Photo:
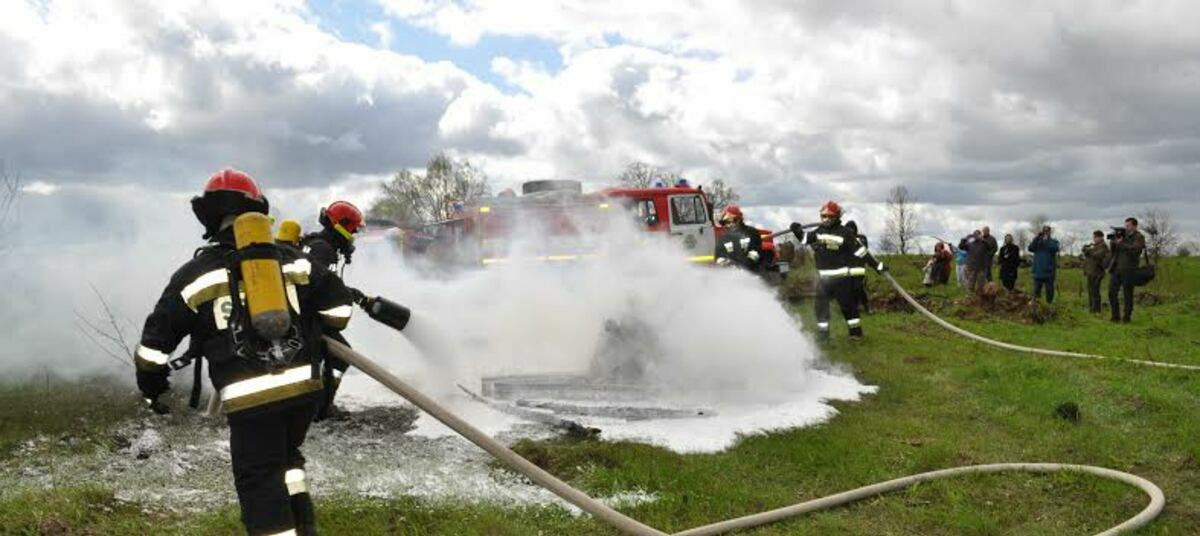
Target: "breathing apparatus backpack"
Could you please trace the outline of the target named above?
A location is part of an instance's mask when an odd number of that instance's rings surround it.
[[[261,213],[249,212],[238,217],[234,222],[235,249],[227,255],[227,267],[230,273],[230,289],[231,307],[228,329],[235,355],[268,372],[275,372],[293,365],[305,347],[305,334],[301,330],[301,320],[288,303],[288,293],[285,287],[280,248],[274,244],[269,217]]]

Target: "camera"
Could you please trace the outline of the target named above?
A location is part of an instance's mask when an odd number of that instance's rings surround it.
[[[1125,238],[1126,232],[1125,227],[1111,227],[1113,232],[1105,236],[1109,240],[1121,240]]]

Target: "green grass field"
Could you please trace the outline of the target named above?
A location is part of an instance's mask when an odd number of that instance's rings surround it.
[[[968,464],[1025,461],[1098,465],[1139,474],[1161,485],[1169,502],[1158,522],[1140,534],[1200,535],[1200,420],[1195,417],[1200,399],[1200,373],[1088,360],[1031,356],[988,348],[954,336],[911,312],[877,312],[865,318],[866,341],[847,342],[843,325],[835,323],[834,339],[827,347],[828,359],[852,369],[859,379],[881,389],[861,402],[839,404],[840,415],[820,426],[748,438],[724,453],[685,456],[638,444],[564,440],[518,443],[518,449],[588,493],[603,495],[638,488],[657,494],[658,500],[622,510],[667,532],[769,509],[913,473]],[[1008,474],[940,482],[764,528],[751,534],[875,535],[1092,534],[1135,514],[1146,502],[1137,490],[1083,475],[1036,476]],[[1087,313],[1079,270],[1062,270],[1054,319],[1040,325],[1000,318],[978,318],[956,304],[958,288],[940,288],[930,294],[949,299],[941,311],[954,323],[984,335],[1019,344],[1200,365],[1200,259],[1170,259],[1157,282],[1144,289],[1163,303],[1136,308],[1132,325],[1115,325]],[[415,499],[381,500],[320,495],[317,489],[319,524],[324,534],[615,534],[612,529],[554,507],[504,508],[434,503]],[[103,486],[23,494],[0,501],[0,534],[240,534],[235,506],[191,517],[143,510],[115,500]],[[85,432],[129,417],[133,410],[121,399],[131,395],[103,384],[47,385],[36,383],[0,387],[0,452],[14,457],[21,442],[37,434],[74,437],[63,448],[105,440]],[[918,288],[920,259],[891,259],[895,275],[912,290]],[[1081,409],[1082,421],[1075,425],[1055,416],[1056,406],[1073,401]],[[796,309],[811,321],[811,304],[799,304]],[[877,278],[871,283],[877,292],[885,284]],[[1020,285],[1029,287],[1027,270]]]

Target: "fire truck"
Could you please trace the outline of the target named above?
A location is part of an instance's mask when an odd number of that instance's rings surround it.
[[[724,230],[713,220],[713,208],[701,187],[611,188],[584,194],[580,181],[544,180],[523,183],[520,196],[510,191],[460,206],[453,218],[408,230],[403,239],[405,255],[421,255],[437,264],[461,266],[482,266],[517,261],[572,262],[595,257],[604,247],[597,242],[615,218],[631,219],[641,232],[662,234],[678,245],[689,262],[713,263],[716,243]],[[764,260],[767,272],[787,273],[787,264],[778,262],[770,231],[760,230],[763,236]]]

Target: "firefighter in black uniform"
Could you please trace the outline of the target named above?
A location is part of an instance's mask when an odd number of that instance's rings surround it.
[[[341,277],[338,265],[340,260],[349,265],[354,251],[354,237],[364,224],[363,214],[357,207],[347,201],[336,201],[320,211],[319,221],[322,227],[320,231],[306,235],[300,241],[302,252],[315,264],[319,264]],[[342,378],[348,367],[348,363],[328,354],[324,360],[326,366],[322,374],[325,387],[325,395],[316,417],[318,421],[331,417],[335,417],[341,413],[333,403]],[[349,347],[350,345],[337,330],[326,333],[332,338]]]
[[[737,205],[730,205],[723,211],[720,221],[724,229],[724,233],[716,246],[714,256],[717,264],[722,265],[733,264],[754,273],[761,273],[763,264],[762,236],[757,229],[745,224],[743,213]]]
[[[835,202],[829,201],[820,208],[821,224],[812,231],[805,231],[800,223],[793,223],[790,228],[800,242],[812,248],[818,275],[815,309],[819,340],[827,340],[829,336],[830,299],[836,299],[849,328],[851,338],[861,338],[863,333],[851,270],[858,259],[863,259],[878,272],[886,272],[886,267],[872,256],[865,244],[860,242],[856,233],[841,223],[842,210]]]
[[[230,425],[230,455],[243,524],[251,535],[315,535],[314,514],[300,449],[318,405],[322,384],[318,373],[323,352],[322,332],[344,328],[350,317],[352,295],[332,273],[293,252],[270,244],[269,223],[264,223],[265,242],[237,250],[234,220],[245,213],[267,213],[268,202],[250,175],[228,168],[210,177],[203,194],[192,199],[193,211],[204,226],[209,244],[175,272],[145,323],[135,358],[137,384],[148,406],[163,414],[168,408],[157,399],[169,389],[170,355],[186,336],[210,362],[209,374]],[[278,313],[288,319],[279,335],[268,340],[254,313],[251,281],[259,281],[264,271],[242,272],[248,262],[265,259],[279,290],[273,293]]]
[[[867,262],[865,257],[853,257],[851,265],[851,277],[853,280],[855,299],[862,312],[870,314],[870,309],[869,298],[866,287],[866,270]],[[849,229],[863,246],[869,248],[867,237],[859,233],[857,225],[854,220],[846,222],[845,227]]]

